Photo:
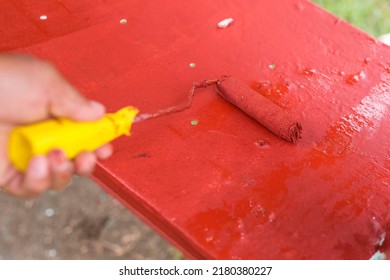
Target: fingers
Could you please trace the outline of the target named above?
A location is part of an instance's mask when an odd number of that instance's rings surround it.
[[[97,159],[105,159],[112,155],[113,149],[111,143],[103,146],[94,152],[83,152],[78,155],[74,161],[69,161],[61,150],[53,150],[46,156],[36,156],[31,160],[25,173],[19,173],[8,161],[5,165],[0,175],[0,185],[4,191],[12,195],[27,198],[32,198],[49,189],[58,191],[62,191],[68,186],[72,179],[74,173],[81,175],[88,175],[93,172]]]
[[[63,78],[55,70],[55,77],[52,78],[53,81],[50,86],[50,93],[48,96],[48,103],[49,115],[55,117],[64,117],[79,121],[91,121],[96,120],[104,116],[105,111],[105,107],[101,103],[94,101],[88,100],[82,95]]]
[[[61,150],[54,150],[49,153],[48,156],[36,156],[31,160],[25,173],[18,172],[11,165],[8,171],[2,175],[4,180],[2,182],[3,190],[8,193],[15,196],[27,198],[32,198],[48,190],[62,191],[68,186],[72,179],[73,174],[76,173],[80,175],[88,175],[94,171],[97,159],[105,159],[112,155],[113,149],[111,143],[103,146],[94,152],[82,152],[75,158],[73,162],[67,159]]]
[[[50,184],[49,169],[49,163],[47,158],[43,156],[37,156],[31,160],[27,169],[25,173],[23,174],[16,172],[12,178],[11,177],[3,189],[7,192],[12,195],[21,197],[30,198],[34,197],[48,189]]]
[[[41,193],[45,191],[49,188],[50,184],[50,177],[49,162],[47,157],[41,156],[35,156],[30,162],[26,172],[24,178],[22,185],[22,189],[24,189],[28,195],[34,196]]]
[[[91,101],[87,99],[77,91],[74,87],[70,85],[54,67],[50,67],[52,72],[47,75],[52,76],[48,83],[49,94],[48,95],[48,107],[50,116],[59,117],[65,117],[80,121],[92,121],[101,118],[105,112],[105,108],[102,104],[95,101]]]
[[[31,197],[44,191],[48,188],[50,181],[48,177],[49,173],[48,166],[48,160],[44,157],[35,157],[30,163],[26,172],[23,175],[14,168],[8,159],[8,154],[7,150],[8,144],[9,132],[10,128],[1,124],[0,129],[0,186],[2,186],[5,192],[9,193],[16,196],[27,197]]]
[[[75,160],[74,159],[76,173],[80,175],[87,175],[93,172],[95,167],[96,162],[96,158],[97,159],[95,154],[91,152],[82,152],[77,156]]]
[[[108,158],[112,155],[113,151],[113,147],[112,144],[106,144],[95,151],[94,153],[90,152],[83,152],[78,155],[75,160],[75,166],[76,172],[80,175],[88,175],[94,171],[96,164],[97,159],[103,160]]]
[[[74,89],[69,88],[63,91],[58,90],[52,95],[49,106],[50,114],[55,117],[64,117],[79,121],[91,121],[96,120],[104,116],[105,111],[105,107],[101,104],[95,101],[90,101],[86,99],[76,92]]]
[[[7,193],[14,196],[21,197],[27,197],[26,193],[25,195],[25,190],[22,189],[21,184],[22,186],[23,177],[20,173],[16,174],[11,178],[9,180],[5,186],[4,186],[3,190]]]
[[[105,110],[104,106],[99,103],[89,100],[79,93],[58,71],[53,65],[47,62],[25,56],[17,55],[9,55],[5,56],[0,56],[0,96],[0,104],[7,104],[0,112],[0,121],[16,124],[27,124],[48,119],[52,117],[67,117],[75,120],[84,121],[90,121],[98,119],[103,116]],[[14,109],[19,107],[19,111]]]
[[[112,144],[106,144],[95,151],[95,154],[97,158],[103,160],[109,158],[113,153],[113,148]]]
[[[72,178],[73,173],[74,169],[73,164],[65,157],[64,153],[60,150],[54,150],[49,153],[48,157],[50,166],[51,176],[51,189],[58,191],[64,190],[69,184]]]

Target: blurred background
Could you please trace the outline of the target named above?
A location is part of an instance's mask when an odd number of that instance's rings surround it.
[[[316,3],[337,16],[349,22],[355,26],[375,37],[378,37],[383,34],[390,33],[390,1],[386,0],[313,0],[312,2]]]
[[[0,259],[183,259],[183,255],[115,200],[108,195],[98,186],[87,178],[75,177],[71,186],[65,191],[61,193],[48,193],[36,199],[27,201],[7,196],[0,192]],[[375,37],[390,32],[390,0],[313,0],[315,2],[339,17],[351,23]]]

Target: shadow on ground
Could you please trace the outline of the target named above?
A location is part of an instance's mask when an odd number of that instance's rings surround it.
[[[34,200],[27,201],[11,197],[0,192],[0,259],[151,259],[177,259],[182,257],[181,253],[171,246],[163,239],[126,209],[117,201],[111,197],[98,186],[87,178],[76,177],[69,188],[61,193],[50,192]]]

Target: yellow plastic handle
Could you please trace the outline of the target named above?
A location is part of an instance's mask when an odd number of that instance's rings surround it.
[[[54,149],[61,149],[65,154],[68,159],[73,159],[78,154],[83,151],[93,151],[107,143],[122,135],[130,135],[130,130],[135,117],[139,111],[135,108],[131,107],[125,107],[114,113],[107,114],[100,120],[89,122],[78,122],[64,118],[54,119],[30,125],[16,127],[11,132],[8,151],[10,160],[19,171],[24,172],[27,168],[28,164],[32,157],[39,155],[45,155]]]

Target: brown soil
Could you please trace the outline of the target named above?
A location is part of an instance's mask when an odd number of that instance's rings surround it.
[[[87,178],[75,177],[73,183],[68,189],[61,193],[49,192],[36,199],[27,201],[12,197],[0,192],[0,259],[150,259],[177,259],[182,258],[182,254],[170,245],[136,217],[116,200],[111,197],[98,186]]]

